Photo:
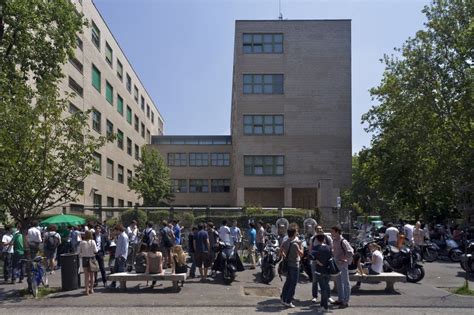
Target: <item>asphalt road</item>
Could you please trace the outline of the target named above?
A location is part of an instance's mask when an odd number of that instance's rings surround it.
[[[100,313],[155,314],[163,314],[170,312],[174,314],[251,314],[255,313],[314,314],[320,313],[320,308],[311,305],[311,285],[302,278],[296,293],[295,309],[285,309],[279,304],[278,293],[283,284],[279,278],[275,278],[270,285],[264,285],[258,282],[258,269],[239,273],[236,281],[229,286],[223,285],[219,278],[204,284],[195,279],[188,280],[180,292],[176,294],[170,290],[171,283],[164,282],[154,289],[144,288],[145,283],[132,282],[128,284],[128,292],[118,292],[98,287],[95,294],[86,297],[81,290],[55,293],[43,299],[21,298],[14,294],[25,285],[17,285],[0,284],[0,314],[25,314],[33,312],[37,314],[69,314]],[[332,309],[329,313],[351,314],[474,314],[474,297],[459,296],[449,292],[445,288],[460,287],[464,281],[464,273],[458,264],[446,262],[425,263],[426,277],[418,284],[396,283],[397,294],[388,294],[383,291],[385,284],[363,284],[361,290],[352,294],[349,308],[342,310]],[[60,286],[59,272],[50,277],[51,286]],[[471,276],[470,285],[474,289],[474,280]]]

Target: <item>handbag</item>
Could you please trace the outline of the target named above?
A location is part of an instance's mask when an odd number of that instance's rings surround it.
[[[98,272],[99,270],[99,266],[97,261],[95,257],[91,257],[89,260],[89,267],[91,272]]]
[[[328,262],[329,268],[329,273],[332,275],[336,275],[340,274],[340,272],[339,268],[338,268],[335,260],[333,259],[335,258],[330,258]]]

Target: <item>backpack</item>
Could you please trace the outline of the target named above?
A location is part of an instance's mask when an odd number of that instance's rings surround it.
[[[50,232],[46,241],[46,249],[51,251],[56,250],[56,249],[59,245],[59,240],[56,233],[52,234]]]
[[[146,265],[147,263],[145,254],[139,254],[136,256],[135,263],[135,272],[138,273],[145,273],[146,269]]]
[[[151,244],[151,240],[150,235],[152,233],[153,229],[150,229],[147,233],[145,230],[144,235],[142,239],[142,243],[147,245],[148,246],[152,245]]]
[[[160,232],[161,232],[162,240],[165,247],[169,248],[173,247],[174,244],[173,243],[171,240],[169,233],[167,233],[165,228],[162,228]]]

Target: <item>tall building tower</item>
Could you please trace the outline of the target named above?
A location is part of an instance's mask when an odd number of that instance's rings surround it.
[[[236,21],[231,126],[233,153],[233,175],[232,186],[236,206],[255,205],[278,207],[319,208],[323,211],[331,211],[341,190],[350,186],[351,178],[351,20],[289,20],[243,21]]]
[[[69,109],[70,113],[92,109],[92,114],[90,120],[91,132],[98,135],[116,134],[116,140],[109,142],[95,154],[96,163],[95,172],[84,181],[84,193],[77,202],[69,204],[70,212],[84,212],[84,208],[97,207],[125,207],[133,205],[140,200],[133,191],[129,191],[127,183],[133,177],[134,167],[140,156],[140,147],[151,142],[151,135],[163,134],[164,121],[147,91],[99,12],[92,1],[73,0],[77,10],[90,22],[77,37],[77,46],[74,57],[64,67],[65,79],[61,87],[64,91],[75,92],[76,96],[71,101]],[[107,211],[106,216],[113,216],[113,211]]]

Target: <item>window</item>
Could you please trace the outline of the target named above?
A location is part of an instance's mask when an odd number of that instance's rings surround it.
[[[139,146],[135,144],[135,159],[137,160],[141,159],[140,158],[139,154],[140,152]]]
[[[147,117],[150,118],[150,107],[147,103]]]
[[[137,132],[139,132],[139,119],[137,115],[134,115],[134,127]]]
[[[70,63],[82,74],[83,74],[83,64],[77,59],[73,57],[69,59]]]
[[[94,152],[93,155],[94,161],[93,168],[93,172],[99,175],[101,174],[101,154]]]
[[[107,159],[106,177],[110,179],[114,179],[114,163],[111,159]]]
[[[82,52],[83,48],[83,43],[82,39],[78,36],[76,36],[76,45]]]
[[[123,117],[123,98],[119,95],[117,93],[117,110]]]
[[[96,24],[92,20],[92,26],[91,33],[92,37],[91,38],[94,45],[100,50],[100,31]]]
[[[145,138],[145,127],[144,123],[141,123],[141,134],[142,138]]]
[[[244,53],[248,54],[255,53],[283,53],[283,34],[247,34],[243,33],[243,49]]]
[[[147,143],[151,143],[151,135],[149,130],[147,128],[146,135],[146,141]]]
[[[114,133],[113,128],[114,130],[114,126],[112,122],[107,119],[106,122],[106,136],[108,137],[112,137]]]
[[[283,94],[283,74],[243,74],[243,94]]]
[[[186,153],[168,153],[168,166],[186,166],[187,164],[187,158]]]
[[[118,129],[117,130],[117,147],[123,150],[124,146],[124,135],[122,131]]]
[[[117,178],[118,182],[123,184],[124,182],[124,168],[123,166],[119,164],[118,166],[117,173]]]
[[[211,182],[211,192],[230,192],[230,180],[228,179],[212,179]]]
[[[131,78],[127,72],[126,77],[126,86],[127,90],[131,93],[131,84],[132,86]]]
[[[118,207],[124,207],[124,200],[122,199],[118,199]]]
[[[82,97],[83,97],[83,89],[75,80],[70,77],[69,78],[69,87],[78,95]]]
[[[105,57],[108,64],[112,67],[113,67],[113,51],[109,44],[106,41],[106,46]]]
[[[113,104],[113,97],[114,93],[113,92],[113,88],[111,84],[107,81],[106,82],[106,99],[112,106]]]
[[[107,207],[114,207],[114,198],[112,197],[107,197]]]
[[[96,65],[92,65],[92,84],[99,93],[101,92],[101,74],[99,70],[94,66]]]
[[[70,210],[73,212],[84,212],[84,205],[76,204],[72,204],[71,202],[70,206]]]
[[[96,207],[97,208],[102,206],[102,196],[99,194],[94,193],[93,200],[94,207]]]
[[[211,153],[211,166],[230,166],[230,154],[228,153]]]
[[[244,175],[255,176],[280,176],[284,174],[284,156],[244,156]]]
[[[131,139],[127,137],[127,154],[130,154],[128,155],[132,156],[132,141]]]
[[[152,110],[151,115],[151,119],[153,125],[154,123],[154,113]]]
[[[207,153],[189,153],[189,166],[208,166],[209,164],[209,154]]]
[[[92,111],[92,128],[99,133],[101,133],[101,113],[94,109]]]
[[[132,112],[131,108],[127,105],[126,112],[126,119],[129,124],[132,124]]]
[[[133,178],[133,174],[132,171],[127,169],[127,185],[130,184]]]
[[[138,86],[134,86],[134,98],[137,103],[138,103],[139,97],[139,91],[137,87]]]
[[[171,182],[172,188],[172,192],[175,193],[187,193],[188,189],[187,188],[187,180],[185,179],[172,179]]]
[[[143,112],[145,108],[145,100],[143,96],[141,96],[141,108]]]
[[[194,193],[202,192],[205,193],[209,192],[209,184],[207,179],[190,179],[189,182],[189,192]]]
[[[121,62],[120,62],[118,58],[117,61],[117,77],[121,80],[119,81],[123,81],[123,66]]]
[[[244,135],[283,135],[284,129],[284,120],[283,115],[244,115],[243,119],[244,129]]]
[[[69,108],[68,110],[70,114],[74,114],[80,112],[81,110],[73,104],[70,101],[69,104]]]
[[[127,204],[128,207],[133,207],[133,203],[130,201],[128,201]]]

